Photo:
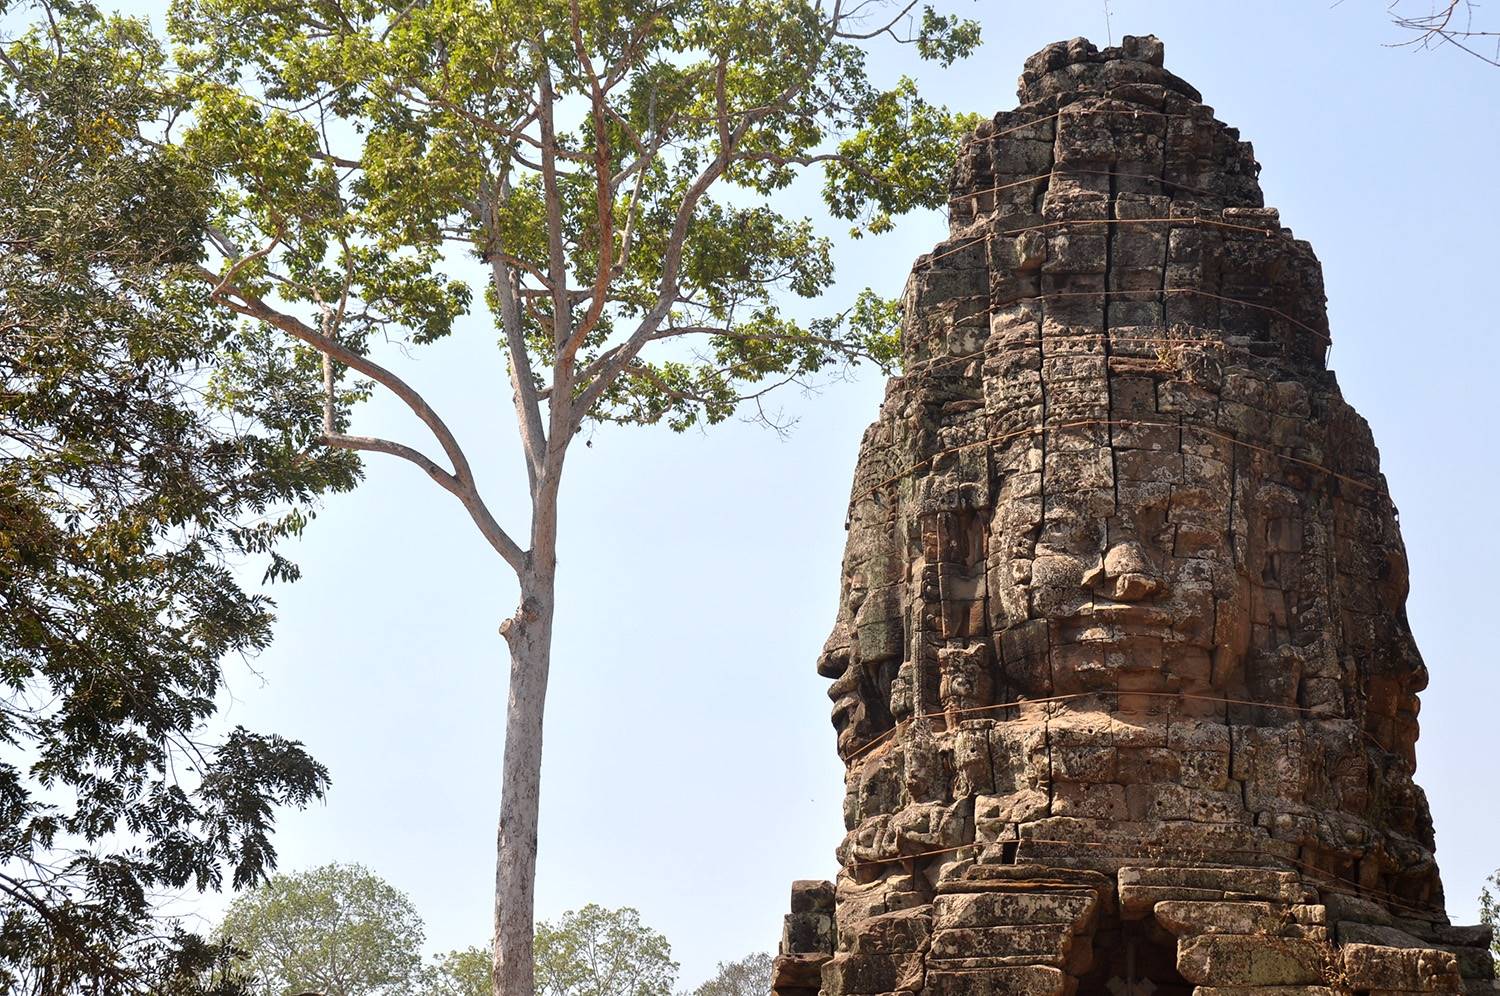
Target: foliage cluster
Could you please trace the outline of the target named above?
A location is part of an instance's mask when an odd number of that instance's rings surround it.
[[[451,951],[422,964],[423,924],[407,896],[364,867],[352,864],[331,864],[295,874],[280,874],[234,901],[219,927],[218,940],[248,954],[243,967],[257,996],[285,996],[313,991],[328,996],[487,996],[492,985],[490,952],[478,947]],[[537,988],[542,996],[662,996],[672,991],[678,967],[665,936],[643,924],[634,908],[608,909],[590,903],[554,922],[536,924]],[[696,996],[740,996],[742,989],[710,985]],[[756,956],[732,967],[751,964]]]
[[[257,410],[207,403],[213,371],[229,355],[257,349],[254,330],[240,329],[209,307],[209,291],[171,278],[199,258],[213,195],[209,184],[151,137],[174,111],[164,50],[140,22],[100,15],[88,6],[45,7],[42,22],[0,46],[0,357],[0,744],[0,989],[62,994],[84,986],[98,994],[197,988],[209,970],[212,986],[229,986],[220,951],[152,913],[157,891],[250,884],[274,865],[273,807],[320,797],[328,775],[295,741],[240,729],[209,731],[226,659],[258,651],[270,640],[271,605],[242,587],[230,567],[237,558],[268,556],[273,573],[295,573],[274,545],[301,528],[315,496],[353,485],[358,465],[345,454],[299,447],[296,390]],[[25,13],[0,3],[0,16]]]

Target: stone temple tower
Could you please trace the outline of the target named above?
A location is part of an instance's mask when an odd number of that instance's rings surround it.
[[[827,677],[847,787],[837,881],[796,883],[773,984],[779,996],[903,993],[921,996],[1493,992],[1488,930],[1447,923],[1426,797],[1414,782],[1418,698],[1428,678],[1406,619],[1407,567],[1396,515],[1366,422],[1344,401],[1325,361],[1330,344],[1319,261],[1263,204],[1252,149],[1163,64],[1162,44],[1148,36],[1100,51],[1082,39],[1050,45],[1025,63],[1017,107],[983,124],[964,145],[953,176],[950,237],[916,262],[905,292],[904,367],[863,439],[851,500],[839,615],[817,667]]]

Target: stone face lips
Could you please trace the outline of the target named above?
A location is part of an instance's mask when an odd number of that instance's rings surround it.
[[[777,991],[811,992],[810,969],[822,959],[823,992],[1107,992],[1272,991],[1258,986],[1447,991],[1489,970],[1444,918],[1427,802],[1414,781],[1417,697],[1427,678],[1405,617],[1406,557],[1368,426],[1344,401],[1324,360],[1330,343],[1318,260],[1263,204],[1252,150],[1162,64],[1162,45],[1148,36],[1101,52],[1082,39],[1051,45],[1025,63],[1018,108],[983,124],[962,148],[954,175],[950,238],[916,262],[905,293],[904,366],[862,442],[850,508],[839,617],[817,666],[831,682],[838,750],[849,766],[834,908],[811,904],[812,884],[799,882]],[[1356,911],[1329,921],[1331,903]]]

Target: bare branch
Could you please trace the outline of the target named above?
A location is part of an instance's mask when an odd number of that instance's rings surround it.
[[[648,133],[651,137],[651,146],[636,160],[639,167],[634,188],[627,203],[624,228],[622,233],[620,254],[613,267],[613,276],[621,276],[628,265],[632,246],[638,207],[647,173],[659,150],[665,130],[657,128],[655,92],[648,97],[647,122]]]
[[[539,121],[542,140],[542,176],[546,209],[549,258],[549,283],[553,299],[552,327],[554,348],[560,355],[569,337],[570,315],[567,297],[567,268],[561,200],[557,183],[557,145],[554,127],[554,95],[551,77],[551,67],[538,41],[535,57],[537,77],[540,95]],[[568,370],[560,365],[554,367],[555,376],[566,376]]]
[[[396,456],[415,464],[446,490],[456,495],[460,494],[461,486],[455,477],[419,451],[414,448],[401,443],[381,438],[326,432],[320,437],[319,442],[331,447],[350,450],[378,452]]]
[[[407,460],[422,469],[433,480],[461,502],[492,544],[515,570],[520,572],[527,556],[511,543],[516,562],[496,540],[508,541],[508,537],[493,519],[487,507],[471,482],[467,483],[448,473],[419,451],[409,446],[388,439],[342,434],[324,434],[319,441],[331,447],[359,451],[381,452]]]
[[[319,151],[309,153],[312,158],[329,163],[340,168],[357,169],[364,169],[360,161],[350,159]]]
[[[546,438],[541,419],[540,405],[525,339],[513,272],[503,253],[497,252],[490,256],[491,281],[499,303],[501,324],[505,334],[513,394],[527,470],[530,493],[534,496],[537,480],[543,469],[546,450]],[[492,241],[499,241],[498,206],[484,190],[484,223],[490,230]],[[509,194],[508,178],[502,174],[499,183],[498,199],[502,202]]]
[[[1396,13],[1400,0],[1394,0],[1387,6],[1393,21],[1398,27],[1415,32],[1416,36],[1390,47],[1416,46],[1424,49],[1449,44],[1492,66],[1500,67],[1500,39],[1496,43],[1496,52],[1494,56],[1485,55],[1470,47],[1473,40],[1481,38],[1500,38],[1500,32],[1477,30],[1473,27],[1474,5],[1471,0],[1451,0],[1423,15],[1407,16]],[[1464,23],[1462,27],[1454,23],[1460,8],[1464,11]]]
[[[451,476],[459,489],[447,488],[463,502],[483,535],[512,568],[519,573],[526,569],[527,555],[496,521],[478,493],[467,458],[450,429],[419,393],[393,372],[317,331],[296,317],[277,310],[249,291],[236,287],[215,290],[216,298],[236,312],[269,324],[391,390],[432,432],[455,468]],[[221,276],[200,264],[196,269],[197,278],[217,287]]]
[[[210,293],[210,297],[218,297],[226,288],[231,285],[240,272],[248,265],[260,259],[267,257],[280,245],[282,234],[278,229],[277,234],[265,246],[234,261],[218,283]]]
[[[833,36],[847,40],[868,40],[885,34],[899,42],[910,42],[910,38],[901,38],[894,33],[894,26],[907,17],[917,4],[918,0],[910,0],[900,11],[881,26],[868,32],[846,32],[840,29],[839,25],[856,18],[858,14],[867,4],[861,4],[849,13],[834,18],[831,22]]]
[[[599,245],[599,260],[590,307],[561,348],[557,360],[558,374],[571,380],[571,370],[577,351],[603,315],[613,272],[613,189],[610,176],[610,150],[605,111],[606,97],[586,51],[581,30],[578,0],[570,0],[571,28],[576,57],[590,80],[591,104],[595,136],[596,209]]]

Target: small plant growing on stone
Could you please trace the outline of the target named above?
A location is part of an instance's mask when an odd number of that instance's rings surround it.
[[[1337,945],[1327,940],[1317,941],[1320,950],[1322,985],[1338,994],[1351,994],[1355,991],[1352,982],[1346,971],[1341,953]]]

